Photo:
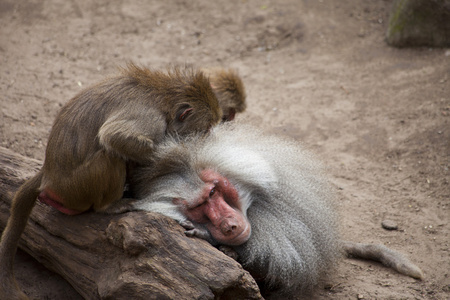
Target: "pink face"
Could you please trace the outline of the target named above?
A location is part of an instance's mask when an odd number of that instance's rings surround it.
[[[179,204],[183,207],[183,212],[187,218],[191,221],[205,225],[211,234],[219,243],[227,245],[235,246],[243,244],[249,239],[251,232],[251,227],[249,222],[242,212],[237,190],[227,179],[211,169],[206,169],[201,172],[201,178],[205,184],[200,197],[192,202],[182,199],[174,199],[174,203]]]

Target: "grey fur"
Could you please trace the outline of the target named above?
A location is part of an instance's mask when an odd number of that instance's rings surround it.
[[[248,208],[247,215],[252,226],[252,233],[248,242],[235,248],[244,267],[263,279],[266,287],[280,289],[283,293],[291,294],[311,289],[336,260],[339,254],[336,219],[332,205],[330,188],[325,180],[320,164],[297,142],[272,136],[265,135],[254,127],[235,123],[217,126],[208,138],[195,136],[179,141],[175,138],[159,147],[155,156],[155,164],[140,170],[135,174],[133,183],[137,198],[144,200],[135,203],[135,208],[159,212],[182,222],[185,218],[172,202],[173,198],[193,199],[197,196],[202,183],[198,174],[204,168],[213,168],[228,179],[238,190],[241,198]]]
[[[333,193],[327,181],[321,166],[309,151],[305,150],[300,143],[287,139],[264,134],[254,127],[237,123],[227,123],[215,127],[213,132],[208,136],[191,136],[184,139],[173,138],[168,140],[157,149],[153,162],[150,166],[140,169],[134,174],[132,183],[136,197],[141,200],[134,203],[134,209],[155,211],[173,218],[183,224],[191,224],[196,232],[200,232],[202,237],[211,242],[206,229],[200,224],[190,223],[176,205],[172,203],[173,198],[194,199],[198,197],[203,186],[199,173],[206,168],[211,168],[227,178],[237,188],[244,212],[247,216],[252,227],[250,239],[242,245],[233,247],[239,255],[239,261],[256,278],[263,282],[262,287],[267,291],[275,291],[274,298],[285,298],[311,291],[322,278],[333,269],[342,252],[354,257],[375,260],[406,275],[419,279],[424,278],[421,270],[400,253],[380,245],[372,245],[338,241],[337,222],[333,207]],[[191,230],[189,236],[198,236]]]

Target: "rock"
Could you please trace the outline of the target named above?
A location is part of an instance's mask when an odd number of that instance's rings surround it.
[[[450,47],[450,0],[395,0],[392,7],[386,38],[387,43],[392,46],[399,47],[430,46],[433,47]]]
[[[397,230],[398,228],[398,227],[397,223],[391,220],[383,220],[381,224],[384,229],[389,230]]]

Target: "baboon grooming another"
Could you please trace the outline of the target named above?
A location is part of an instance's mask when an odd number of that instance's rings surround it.
[[[155,147],[169,135],[185,135],[195,132],[205,132],[222,119],[222,112],[208,79],[202,72],[187,68],[174,68],[168,72],[154,71],[130,64],[118,75],[82,91],[63,107],[56,119],[48,140],[44,165],[39,172],[20,187],[13,200],[10,217],[2,236],[0,247],[0,299],[22,299],[26,297],[18,288],[13,275],[13,261],[18,242],[37,198],[66,214],[76,214],[92,209],[99,211],[107,209],[109,205],[122,197],[126,178],[127,163],[137,165],[148,162],[151,158]]]
[[[376,260],[404,274],[417,278],[423,278],[421,270],[397,252],[380,245],[370,245],[339,241],[335,214],[332,203],[332,192],[316,160],[296,142],[263,134],[254,128],[240,124],[224,124],[215,127],[208,137],[192,136],[182,140],[170,139],[160,145],[154,156],[154,163],[149,166],[136,170],[131,179],[134,194],[138,200],[132,204],[134,209],[158,212],[173,218],[185,227],[187,235],[201,237],[215,244],[229,245],[236,251],[242,264],[261,284],[263,292],[271,291],[275,297],[289,297],[310,291],[323,276],[332,269],[342,251],[357,257]]]

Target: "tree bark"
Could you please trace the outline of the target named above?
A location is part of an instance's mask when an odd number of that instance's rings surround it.
[[[75,216],[67,216],[37,201],[20,242],[20,247],[44,265],[62,276],[86,299],[262,299],[257,286],[251,276],[235,261],[202,240],[186,237],[183,228],[173,220],[159,214],[144,212],[131,212],[114,215],[108,215],[90,212]],[[9,150],[0,147],[0,228],[5,228],[13,195],[25,179],[33,175],[41,166],[41,162],[15,154]]]

